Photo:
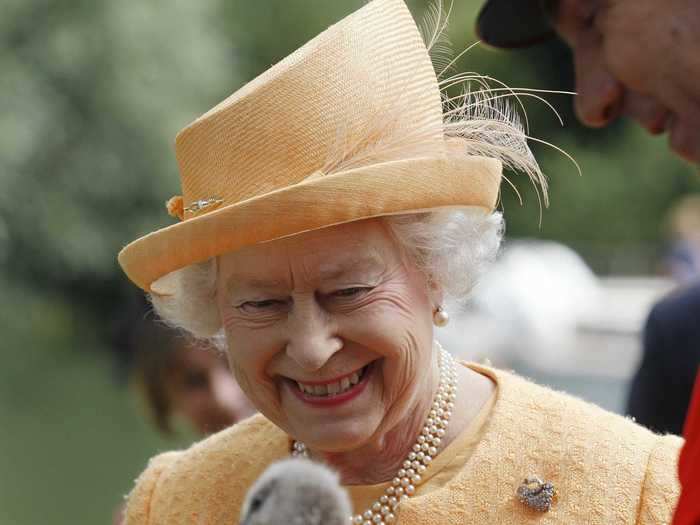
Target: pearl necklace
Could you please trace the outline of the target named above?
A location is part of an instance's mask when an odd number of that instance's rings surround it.
[[[422,482],[422,475],[436,455],[447,428],[456,397],[457,387],[456,365],[451,355],[436,342],[439,353],[440,380],[437,392],[429,413],[421,432],[407,457],[383,495],[362,513],[349,517],[349,524],[354,525],[385,525],[396,522],[395,510],[400,503],[414,494],[417,486]],[[304,443],[294,440],[292,456],[309,458],[309,453]]]

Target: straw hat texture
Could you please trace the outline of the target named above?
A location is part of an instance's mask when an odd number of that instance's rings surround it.
[[[127,245],[119,254],[119,262],[130,279],[144,290],[158,293],[154,281],[184,267],[239,248],[337,224],[379,216],[429,210],[442,207],[471,206],[492,210],[496,204],[501,178],[501,160],[470,154],[460,138],[445,134],[441,94],[426,44],[403,0],[374,0],[333,26],[240,89],[179,132],[175,144],[183,194],[169,202],[170,211],[182,219],[178,223],[149,234]]]

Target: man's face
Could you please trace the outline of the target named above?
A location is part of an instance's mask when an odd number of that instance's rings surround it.
[[[556,30],[572,49],[574,56],[576,79],[576,110],[581,121],[590,126],[599,127],[607,125],[619,116],[631,117],[653,134],[668,132],[671,148],[687,160],[700,163],[700,3],[695,0],[559,0],[551,10],[550,15]]]

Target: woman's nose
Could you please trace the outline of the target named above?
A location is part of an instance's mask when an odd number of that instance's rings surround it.
[[[597,128],[606,126],[616,119],[620,114],[624,96],[624,87],[607,69],[600,54],[589,49],[574,49],[576,84],[576,90],[578,94],[575,99],[575,110],[580,121],[588,126]]]
[[[343,345],[341,338],[337,335],[330,317],[315,300],[303,302],[296,302],[288,318],[289,332],[286,348],[286,353],[303,369],[310,372],[315,372],[322,368],[332,355],[339,351]]]

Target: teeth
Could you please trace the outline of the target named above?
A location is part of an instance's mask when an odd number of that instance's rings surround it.
[[[302,392],[316,396],[332,396],[346,391],[359,382],[364,370],[363,368],[359,373],[357,372],[343,378],[339,381],[323,385],[308,385],[297,381],[297,385]]]

